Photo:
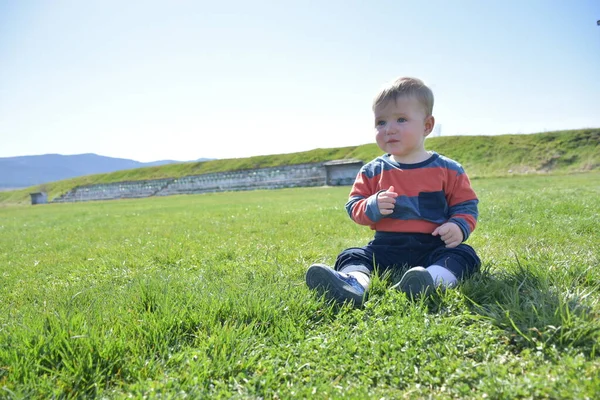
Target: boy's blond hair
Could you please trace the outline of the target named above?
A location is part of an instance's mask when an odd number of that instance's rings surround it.
[[[387,103],[391,100],[395,100],[399,97],[412,97],[418,100],[424,108],[427,116],[431,116],[433,110],[434,98],[433,93],[430,88],[425,85],[420,79],[408,77],[401,77],[385,85],[374,98],[373,105],[373,111],[380,105]]]

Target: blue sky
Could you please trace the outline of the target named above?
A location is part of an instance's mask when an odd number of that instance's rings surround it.
[[[143,161],[164,159],[191,160],[202,157],[231,158],[373,143],[371,100],[383,83],[401,75],[420,77],[435,91],[434,115],[443,135],[486,135],[600,127],[600,25],[600,2],[596,0],[417,1],[384,0],[246,1],[18,1],[0,0],[0,157],[54,153],[67,154],[94,153]]]

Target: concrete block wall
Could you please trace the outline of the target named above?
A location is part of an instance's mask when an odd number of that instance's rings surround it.
[[[312,186],[318,186],[326,184],[326,172],[319,162],[318,164],[300,164],[296,165],[248,170],[205,174],[174,179],[163,189],[155,194],[160,196],[179,194],[191,194],[224,191],[232,191]]]
[[[192,194],[225,191],[232,191],[299,187],[320,186],[328,184],[328,176],[332,172],[325,168],[323,163],[310,163],[248,170],[206,174],[176,178],[156,180],[136,181],[80,186],[76,187],[53,201],[54,202],[67,202],[101,200],[150,197],[151,196],[164,196],[180,194]],[[353,180],[359,167],[355,167],[349,176]],[[332,180],[330,184],[339,184],[341,178]]]
[[[53,202],[69,202],[80,201],[103,200],[151,197],[170,183],[174,179],[162,179],[160,180],[130,181],[113,183],[79,186],[74,188],[58,198],[53,200]]]

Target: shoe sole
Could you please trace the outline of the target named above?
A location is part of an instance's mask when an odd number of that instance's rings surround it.
[[[415,267],[406,272],[398,283],[391,288],[403,291],[407,296],[411,296],[415,298],[427,294],[434,289],[434,280],[426,269],[421,267]]]
[[[343,303],[348,301],[352,302],[355,306],[360,306],[363,302],[363,295],[359,293],[351,286],[337,277],[332,269],[324,265],[316,264],[309,267],[306,274],[306,283],[309,288],[317,291],[320,296],[325,296],[326,299],[335,301],[339,303]]]

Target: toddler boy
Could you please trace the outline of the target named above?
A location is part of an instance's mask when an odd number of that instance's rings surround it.
[[[345,208],[352,220],[359,224],[370,226],[375,232],[374,239],[365,246],[347,249],[338,255],[334,268],[319,264],[311,265],[305,274],[308,287],[339,303],[350,302],[357,306],[362,306],[369,288],[371,275],[376,268],[381,272],[391,269],[400,269],[400,273],[404,272],[400,281],[393,287],[415,297],[427,293],[436,286],[451,287],[480,268],[480,261],[473,248],[463,243],[476,227],[478,199],[462,166],[455,161],[431,151],[425,151],[424,140],[430,134],[435,124],[432,113],[434,100],[432,91],[418,78],[399,78],[384,87],[376,96],[373,103],[376,143],[385,154],[364,165],[358,173]]]

